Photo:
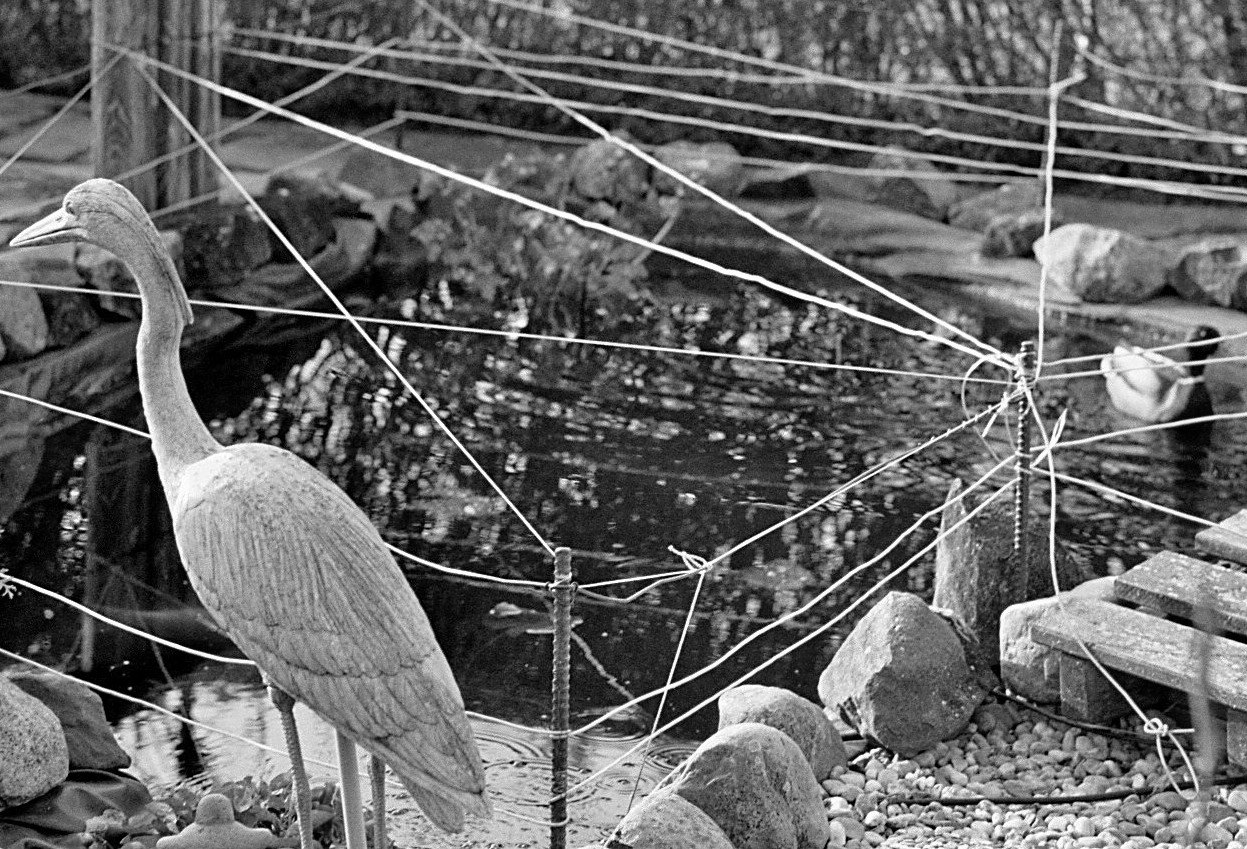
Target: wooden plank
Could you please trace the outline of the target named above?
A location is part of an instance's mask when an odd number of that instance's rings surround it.
[[[1205,551],[1216,556],[1242,564],[1247,564],[1247,510],[1240,510],[1239,512],[1223,520],[1215,527],[1205,529],[1197,533],[1195,537],[1196,543]]]
[[[1168,614],[1190,619],[1194,610],[1208,599],[1212,602],[1213,622],[1218,630],[1247,636],[1247,575],[1178,553],[1162,551],[1115,579],[1114,592],[1119,599],[1155,608]]]
[[[1056,606],[1031,626],[1031,637],[1038,642],[1078,657],[1084,656],[1078,640],[1086,644],[1106,667],[1186,692],[1191,689],[1194,668],[1191,644],[1196,632],[1188,627],[1106,602],[1087,599],[1067,599],[1063,605]],[[1247,645],[1219,636],[1210,636],[1209,695],[1214,702],[1247,712]]]

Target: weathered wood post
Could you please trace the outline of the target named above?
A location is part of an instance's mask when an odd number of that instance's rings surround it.
[[[215,81],[220,75],[222,0],[95,0],[93,4],[92,49],[92,163],[95,176],[115,177],[193,141],[187,132],[159,101],[150,87],[126,58],[110,65],[117,53],[111,46],[128,48]],[[126,179],[125,184],[150,211],[214,190],[217,186],[216,174],[206,156],[198,150]],[[220,95],[167,73],[157,74],[158,81],[201,133],[211,138],[220,128]]]
[[[571,553],[569,548],[561,547],[555,550],[554,565],[554,581],[551,588],[554,599],[553,665],[552,670],[552,729],[555,733],[552,742],[552,771],[551,780],[552,800],[550,808],[550,849],[563,849],[566,845],[568,741],[569,719],[571,607],[574,588],[572,580]]]

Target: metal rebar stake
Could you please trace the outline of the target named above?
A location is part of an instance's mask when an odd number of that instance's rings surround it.
[[[1032,473],[1031,462],[1031,393],[1034,385],[1035,349],[1033,340],[1027,340],[1021,343],[1018,357],[1016,378],[1020,386],[1029,390],[1020,396],[1017,402],[1017,431],[1015,455],[1014,528],[1013,552],[1017,562],[1017,575],[1025,598],[1029,584],[1029,546],[1028,523],[1030,486]]]
[[[554,606],[553,657],[552,674],[552,729],[556,734],[552,740],[551,806],[550,849],[566,849],[568,741],[569,717],[571,612],[574,585],[572,581],[571,550],[561,546],[554,551],[554,581],[551,587]]]

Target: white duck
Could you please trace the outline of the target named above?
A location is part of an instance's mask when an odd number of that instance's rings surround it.
[[[1120,344],[1101,360],[1100,367],[1111,402],[1119,411],[1147,423],[1164,423],[1212,412],[1204,381],[1204,361],[1216,351],[1218,344],[1219,333],[1214,327],[1200,326],[1193,331],[1186,347],[1187,356],[1183,362],[1133,345]]]

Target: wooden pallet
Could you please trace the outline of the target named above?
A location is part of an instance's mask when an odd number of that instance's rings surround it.
[[[1197,660],[1202,646],[1209,645],[1208,698],[1225,711],[1227,753],[1231,762],[1247,766],[1247,574],[1219,565],[1172,552],[1160,552],[1117,578],[1113,585],[1114,599],[1072,598],[1048,611],[1032,625],[1031,636],[1036,642],[1058,650],[1062,713],[1075,719],[1102,723],[1127,713],[1130,706],[1084,655],[1079,641],[1086,645],[1140,704],[1152,704],[1165,688],[1189,693],[1196,683]],[[1197,545],[1216,557],[1247,565],[1247,509],[1196,536]],[[1200,635],[1188,624],[1195,610],[1211,599],[1214,626],[1222,635]]]

